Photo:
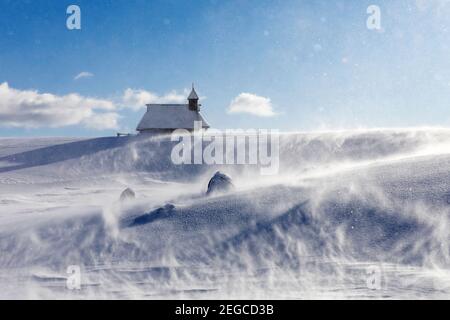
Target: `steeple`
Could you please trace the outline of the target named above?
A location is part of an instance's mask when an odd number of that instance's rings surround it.
[[[199,107],[198,102],[199,98],[194,88],[194,84],[192,84],[192,89],[188,97],[189,106],[189,110],[195,111],[199,111]]]

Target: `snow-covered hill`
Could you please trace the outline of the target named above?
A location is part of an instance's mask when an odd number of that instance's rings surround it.
[[[382,130],[314,133],[289,133],[280,135],[280,170],[278,175],[262,177],[256,165],[174,165],[169,156],[174,143],[164,138],[132,137],[83,139],[51,138],[27,139],[0,138],[0,298],[11,298],[321,298],[325,297],[392,298],[450,298],[450,129]],[[209,178],[218,170],[232,177],[235,189],[227,194],[208,197],[204,195]],[[78,265],[82,271],[82,290],[66,289],[67,266]],[[119,202],[120,193],[128,186],[135,191],[137,199]],[[377,277],[378,290],[372,287],[373,271]]]

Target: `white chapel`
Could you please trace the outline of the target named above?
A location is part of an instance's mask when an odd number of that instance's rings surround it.
[[[150,133],[157,134],[170,133],[176,129],[186,129],[190,131],[194,130],[194,122],[198,121],[202,123],[202,128],[205,129],[209,128],[208,124],[200,113],[200,109],[199,98],[193,86],[192,90],[187,99],[188,104],[147,104],[147,110],[136,129],[140,133]]]

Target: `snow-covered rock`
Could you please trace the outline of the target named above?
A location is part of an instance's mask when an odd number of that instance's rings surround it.
[[[131,188],[127,188],[121,193],[120,197],[120,201],[124,201],[134,199],[135,197],[135,193]]]
[[[175,206],[169,203],[169,204],[164,205],[164,206],[150,212],[140,216],[134,219],[130,226],[134,226],[147,224],[152,222],[156,220],[167,218],[171,216],[175,211]]]
[[[224,192],[226,192],[232,189],[234,189],[234,186],[230,177],[225,174],[224,174],[219,171],[218,170],[210,180],[208,184],[208,186],[206,194],[209,195],[213,193]]]

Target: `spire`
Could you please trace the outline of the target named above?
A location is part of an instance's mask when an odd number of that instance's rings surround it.
[[[191,92],[188,97],[188,100],[198,100],[199,98],[195,90],[194,85],[195,84],[192,84],[192,88]]]
[[[195,111],[199,111],[199,107],[198,102],[199,98],[194,88],[194,84],[192,84],[192,88],[191,92],[188,97],[189,107],[190,110]]]

